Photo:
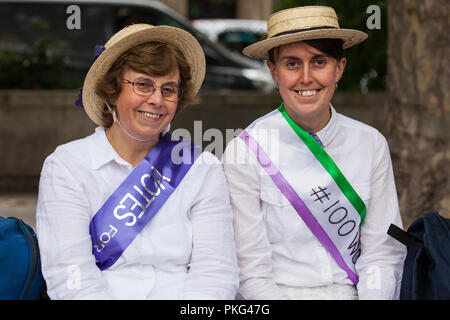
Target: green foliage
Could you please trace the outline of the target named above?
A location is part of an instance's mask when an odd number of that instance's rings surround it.
[[[47,49],[48,43],[44,40],[39,40],[31,48],[23,52],[17,52],[10,50],[0,50],[0,67],[3,71],[0,77],[0,87],[4,89],[6,88],[11,89],[45,89],[54,87],[62,76],[63,59],[59,56],[53,56]]]
[[[387,56],[387,16],[386,1],[378,0],[364,0],[354,1],[332,0],[280,0],[274,8],[274,12],[284,9],[301,6],[312,5],[324,5],[333,7],[338,15],[340,28],[355,29],[368,33],[368,39],[361,43],[344,51],[347,61],[346,69],[343,77],[339,83],[339,90],[355,91],[378,90],[386,90]],[[366,13],[367,8],[371,5],[377,5],[381,10],[381,29],[368,29],[366,23],[371,14]]]
[[[64,56],[56,53],[59,49],[64,48],[65,44],[60,41],[52,40],[46,35],[49,31],[48,23],[40,21],[34,20],[29,22],[33,27],[34,32],[39,35],[31,46],[22,46],[21,49],[0,49],[0,56],[0,87],[2,89],[72,89],[80,86],[82,80],[82,76],[70,71],[67,67],[64,60]]]

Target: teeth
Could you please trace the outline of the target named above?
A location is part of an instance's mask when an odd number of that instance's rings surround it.
[[[151,118],[156,119],[162,116],[160,115],[162,114],[155,114],[147,112],[141,111],[139,111],[141,114],[148,118]]]
[[[316,94],[317,92],[317,90],[310,90],[302,91],[298,90],[297,93],[303,96],[312,96]]]

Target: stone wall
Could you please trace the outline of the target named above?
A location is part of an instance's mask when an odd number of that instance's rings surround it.
[[[88,135],[93,132],[95,125],[87,116],[83,110],[72,105],[78,93],[74,91],[26,91],[0,90],[0,192],[33,192],[37,190],[40,171],[44,160],[59,145]],[[215,128],[222,132],[224,138],[223,145],[227,143],[225,133],[226,129],[244,128],[254,120],[278,107],[281,101],[278,94],[268,95],[263,95],[255,93],[234,92],[203,93],[199,104],[191,106],[176,116],[171,127],[171,131],[178,128],[185,128],[190,132],[192,139],[196,138],[198,142],[202,142],[203,133],[209,129]],[[373,93],[366,95],[342,93],[337,93],[333,100],[333,104],[338,111],[344,114],[373,126],[383,132],[384,120],[384,108],[386,97],[384,93]],[[194,132],[194,121],[201,121],[196,124],[197,132]],[[205,141],[203,147],[210,143]]]

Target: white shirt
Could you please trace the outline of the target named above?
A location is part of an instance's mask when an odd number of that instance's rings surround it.
[[[240,271],[240,287],[239,292],[245,299],[282,299],[295,298],[295,292],[310,288],[339,285],[352,286],[352,282],[308,228],[292,206],[258,162],[253,153],[240,138],[235,138],[228,145],[222,160],[229,187],[234,216],[235,235]],[[326,150],[364,202],[367,208],[365,220],[360,232],[361,254],[355,265],[359,278],[357,293],[360,299],[391,299],[398,298],[404,259],[406,254],[406,248],[386,234],[390,223],[402,226],[388,145],[384,137],[375,129],[339,114],[331,107],[332,115],[329,123],[316,134]],[[290,176],[296,174],[296,165],[302,165],[302,154],[297,147],[302,141],[295,135],[278,137],[280,142],[273,146],[277,151],[272,153],[277,159],[270,158],[275,165],[281,161],[288,162]],[[268,126],[268,119],[281,114],[276,110],[257,120],[249,126],[253,133],[259,133],[258,140],[278,133]],[[302,180],[301,176],[291,178]]]
[[[36,216],[43,274],[47,284],[48,295],[52,299],[234,299],[238,285],[238,272],[233,234],[232,215],[226,181],[220,162],[211,153],[203,152],[190,169],[175,191],[155,216],[138,235],[113,266],[103,271],[96,267],[89,230],[89,223],[93,216],[119,185],[134,168],[119,156],[107,140],[104,128],[98,127],[93,135],[60,146],[45,160],[41,175]]]

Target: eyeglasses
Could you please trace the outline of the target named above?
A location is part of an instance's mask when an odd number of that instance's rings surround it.
[[[138,80],[133,82],[126,79],[120,79],[125,83],[133,85],[133,91],[137,94],[143,96],[150,96],[154,94],[157,88],[161,89],[161,94],[164,99],[171,102],[176,102],[180,100],[182,96],[182,90],[175,84],[165,84],[161,86],[155,85],[152,81],[144,79],[142,80]]]

